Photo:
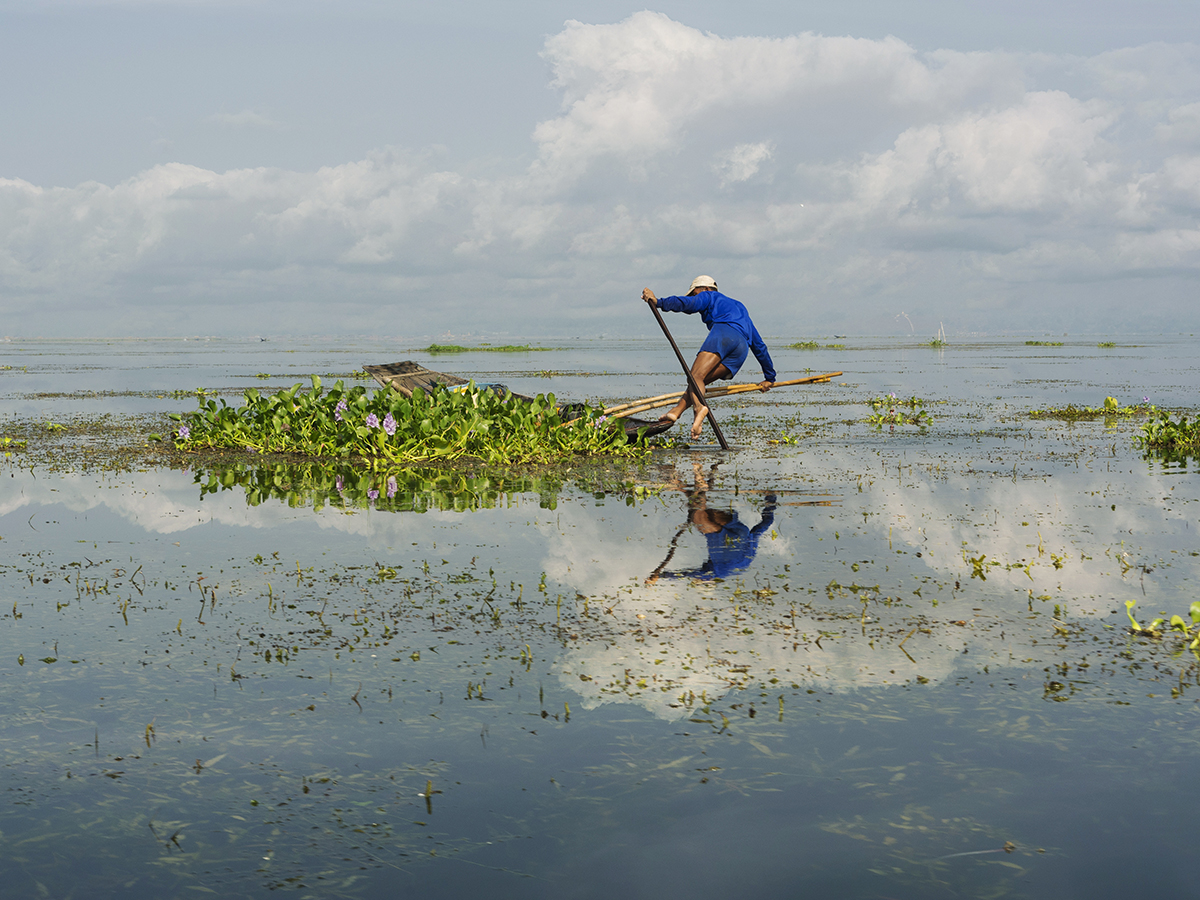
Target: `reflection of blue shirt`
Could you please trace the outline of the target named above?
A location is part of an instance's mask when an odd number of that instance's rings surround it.
[[[726,296],[717,291],[703,291],[693,296],[675,296],[659,298],[657,304],[659,309],[690,314],[699,313],[709,331],[717,324],[730,325],[742,334],[761,366],[765,381],[776,381],[776,373],[765,343],[757,331],[745,306],[735,299]]]
[[[690,578],[700,580],[711,580],[717,578],[725,578],[748,567],[755,557],[760,536],[773,525],[775,505],[772,501],[764,507],[760,523],[752,529],[739,521],[735,510],[732,520],[719,531],[705,535],[710,559],[697,569],[682,571],[678,573],[669,573],[668,577]]]

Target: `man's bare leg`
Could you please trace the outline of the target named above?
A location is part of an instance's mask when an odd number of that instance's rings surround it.
[[[717,354],[705,351],[701,351],[697,356],[692,367],[693,378],[700,390],[700,396],[692,400],[692,405],[694,412],[694,419],[690,434],[693,440],[698,439],[702,433],[704,421],[710,412],[705,402],[705,387],[711,382],[720,378],[729,376],[729,370],[720,362],[720,358]]]
[[[705,386],[715,380],[730,377],[729,370],[721,363],[719,355],[706,351],[701,351],[697,356],[691,368],[692,375],[702,392]],[[697,417],[693,423],[692,434],[693,439],[698,438],[701,431],[704,417],[708,415],[708,407],[703,404],[703,392],[698,407],[693,393],[689,387],[676,405],[663,418],[675,422],[690,407],[697,407],[696,411]]]

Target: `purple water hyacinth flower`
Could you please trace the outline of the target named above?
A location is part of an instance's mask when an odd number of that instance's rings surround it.
[[[335,482],[335,487],[338,492],[341,493],[344,491],[344,481],[342,475],[337,475]]]
[[[371,489],[367,491],[368,497],[371,501],[376,500],[379,496],[379,491],[376,489]]]
[[[373,412],[366,417],[365,424],[368,428],[375,428],[379,426],[379,421],[377,417]]]
[[[190,435],[190,428],[186,425],[181,425],[177,432],[177,440],[187,440]]]
[[[382,425],[383,429],[389,436],[393,436],[397,429],[397,423],[392,414],[389,412],[384,419]]]
[[[348,405],[347,400],[343,399],[338,402],[335,408],[335,418],[338,422],[343,421],[342,413],[347,409]]]
[[[397,483],[394,477],[388,477],[386,494],[389,499],[393,498],[397,492],[398,488]]]

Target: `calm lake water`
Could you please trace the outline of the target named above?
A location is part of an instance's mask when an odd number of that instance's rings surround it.
[[[258,897],[279,889],[298,897],[598,897],[1071,897],[1194,896],[1200,659],[1180,636],[1154,641],[1129,634],[1126,601],[1140,621],[1188,614],[1200,577],[1200,501],[1195,462],[1147,459],[1132,444],[1140,419],[1031,420],[1028,410],[1105,401],[1195,409],[1200,370],[1193,336],[1154,336],[1097,347],[1104,336],[1030,347],[1020,338],[955,342],[941,351],[900,339],[844,338],[842,348],[775,351],[781,378],[842,370],[833,381],[713,404],[734,450],[703,441],[657,450],[641,463],[548,472],[371,472],[235,458],[185,469],[103,466],[79,423],[192,410],[197,387],[237,396],[401,359],[559,399],[624,400],[677,388],[678,372],[660,342],[563,340],[546,352],[429,356],[403,343],[375,341],[19,341],[0,345],[0,435],[46,433],[62,454],[16,451],[0,460],[0,879],[6,895],[60,898]],[[872,428],[868,400],[890,394],[924,400],[928,427]]]

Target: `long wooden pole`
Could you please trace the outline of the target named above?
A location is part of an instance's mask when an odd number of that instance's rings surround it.
[[[603,414],[615,417],[625,417],[665,406],[673,405],[685,392],[677,391],[670,393],[617,405],[603,409]],[[740,393],[760,390],[758,384],[746,383],[736,385],[711,387],[706,396],[713,398],[718,398]],[[823,383],[844,374],[840,371],[821,375],[782,381],[774,383],[772,389],[793,385]]]
[[[679,349],[658,309],[655,302],[648,303],[657,321],[672,347],[683,369],[689,386],[695,398],[695,403],[703,403],[706,395],[700,388],[691,372],[687,362]],[[718,424],[709,408],[707,416],[722,449],[728,451],[729,447]]]
[[[678,392],[673,395],[662,398],[652,398],[624,407],[616,412],[605,411],[605,414],[617,418],[633,416],[655,409],[671,406],[677,402],[684,392]],[[761,391],[757,385],[742,385],[735,388],[719,389],[710,389],[705,396],[710,399],[717,399],[752,391]]]

